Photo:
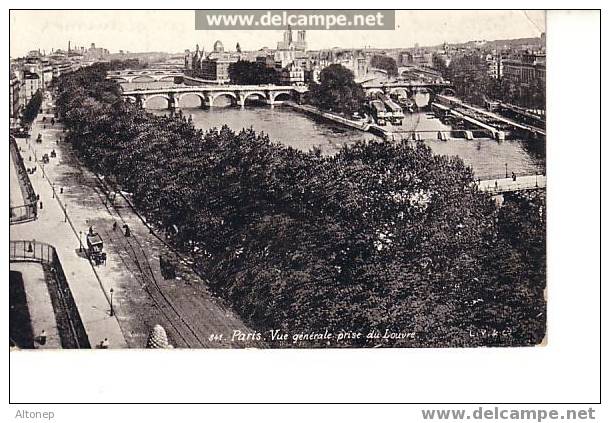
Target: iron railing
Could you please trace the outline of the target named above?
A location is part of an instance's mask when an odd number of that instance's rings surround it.
[[[52,245],[42,242],[34,240],[11,240],[9,243],[9,262],[22,262],[26,261],[44,263],[50,265],[57,285],[57,295],[60,303],[60,307],[64,309],[68,323],[71,341],[76,348],[91,348],[89,340],[77,307],[68,284],[63,268],[55,249]],[[62,310],[55,310],[56,313]]]

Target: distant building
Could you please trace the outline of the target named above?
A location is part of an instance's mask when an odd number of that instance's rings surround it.
[[[10,122],[11,126],[16,124],[18,122],[19,114],[21,108],[20,99],[20,91],[21,83],[14,70],[10,70],[9,93],[9,114]]]
[[[280,83],[283,85],[296,85],[304,83],[305,77],[303,68],[299,66],[294,63],[292,63],[280,71]]]
[[[502,58],[492,54],[488,54],[485,58],[487,67],[487,73],[491,78],[498,79],[502,78],[504,73],[504,64]]]
[[[20,89],[21,104],[26,105],[37,91],[42,88],[42,81],[39,75],[35,73],[25,70],[23,73],[22,85]]]
[[[241,58],[241,53],[232,54],[225,51],[222,42],[219,40],[214,43],[212,52],[205,56],[204,49],[200,50],[198,44],[194,53],[186,52],[185,59],[185,76],[195,78],[208,82],[223,84],[230,81],[229,70],[230,65],[237,62]]]
[[[503,61],[503,77],[511,80],[519,84],[531,86],[537,83],[541,83],[544,84],[546,79],[546,53],[532,53],[528,52],[523,54],[520,58],[514,59],[508,59]]]
[[[306,34],[306,30],[301,30],[297,31],[297,38],[293,40],[293,33],[290,24],[284,32],[282,41],[278,42],[277,46],[277,50],[289,50],[293,49],[299,51],[307,51]]]
[[[91,48],[87,49],[83,56],[84,60],[88,60],[96,61],[103,60],[104,58],[110,54],[108,50],[104,48],[100,48],[96,47],[95,43],[91,43]]]

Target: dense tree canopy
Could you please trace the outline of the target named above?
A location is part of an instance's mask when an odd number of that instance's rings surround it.
[[[231,82],[235,84],[246,85],[271,84],[277,84],[279,81],[279,74],[275,69],[266,67],[265,63],[245,61],[239,61],[229,66],[229,75]]]
[[[340,64],[333,64],[323,69],[320,73],[320,83],[311,83],[309,87],[308,100],[310,103],[324,110],[350,115],[361,110],[365,99],[365,93],[361,86],[354,81],[354,73]]]
[[[397,64],[394,58],[388,56],[382,55],[374,55],[371,59],[371,67],[387,71],[388,76],[398,76],[398,69]]]
[[[410,339],[345,340],[338,345],[435,346],[530,345],[540,342],[545,333],[544,198],[534,195],[509,198],[500,212],[490,197],[473,187],[473,173],[459,158],[434,155],[423,143],[373,141],[349,146],[330,158],[282,146],[249,129],[236,133],[226,127],[203,132],[181,117],[156,116],[120,100],[116,84],[104,80],[106,65],[96,65],[60,79],[57,105],[69,130],[69,139],[89,167],[116,180],[122,189],[132,192],[137,206],[158,228],[178,227],[172,243],[195,259],[215,290],[253,327],[260,330],[279,329],[289,332],[330,330],[413,332]],[[334,97],[351,91],[351,74],[333,66],[322,75],[321,85]],[[337,104],[327,98],[329,109]]]

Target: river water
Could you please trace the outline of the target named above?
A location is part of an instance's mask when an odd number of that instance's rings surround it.
[[[286,107],[278,106],[272,109],[268,106],[247,106],[242,109],[235,107],[223,107],[219,98],[214,104],[222,106],[209,109],[197,108],[196,99],[193,95],[193,108],[185,107],[181,111],[187,116],[191,116],[196,127],[206,130],[214,127],[218,128],[225,124],[235,130],[252,127],[255,131],[267,133],[271,140],[305,151],[318,146],[324,154],[333,154],[346,145],[362,140],[376,139],[374,135],[312,118]],[[487,179],[504,177],[506,173],[526,174],[545,173],[545,153],[544,142],[536,141],[508,140],[498,142],[489,138],[470,140],[454,138],[447,141],[428,139],[424,141],[437,154],[457,156],[473,168],[476,178]],[[448,131],[452,129],[432,115],[424,112],[406,114],[401,130],[440,131]],[[162,99],[153,99],[147,106],[161,109],[167,106]],[[155,113],[168,113],[163,110],[150,110]],[[387,126],[388,129],[400,127]],[[159,105],[152,102],[159,100]],[[432,133],[428,138],[435,138]]]

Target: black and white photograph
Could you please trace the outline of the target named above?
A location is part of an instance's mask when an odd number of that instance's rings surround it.
[[[546,310],[554,304],[549,292],[547,213],[547,149],[559,131],[547,132],[547,97],[559,100],[547,87],[547,41],[557,35],[548,27],[546,10],[315,10],[311,9],[195,10],[11,9],[9,15],[9,238],[8,242],[9,348],[12,357],[73,350],[134,350],[145,358],[148,350],[165,350],[171,357],[187,349],[285,350],[412,349],[453,351],[525,349],[542,353],[552,344]]]
[[[379,45],[317,47],[308,40],[308,31],[288,25],[283,31],[265,31],[258,42],[245,31],[233,31],[217,41],[202,31],[198,39],[185,40],[182,51],[138,52],[128,44],[118,51],[86,38],[86,29],[53,34],[67,39],[63,44],[21,47],[20,26],[37,19],[65,21],[67,28],[82,15],[78,10],[44,14],[14,11],[11,15],[16,51],[11,60],[11,240],[10,244],[11,344],[14,348],[286,348],[532,346],[543,344],[546,326],[545,269],[545,12],[485,12],[490,19],[511,20],[512,38],[435,43],[428,33],[412,46],[384,48],[385,31],[362,35]],[[468,12],[396,12],[396,21],[450,19],[460,26]],[[153,44],[163,33],[144,36]],[[114,14],[93,12],[114,22]],[[153,12],[124,12],[139,17]]]

